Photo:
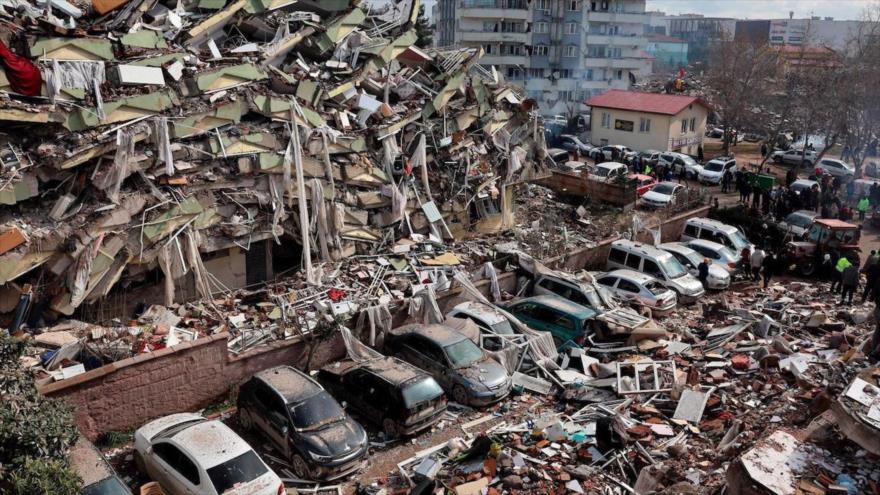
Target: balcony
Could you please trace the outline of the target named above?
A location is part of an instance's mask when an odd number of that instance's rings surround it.
[[[458,4],[457,15],[462,18],[493,18],[511,20],[528,20],[529,14],[529,6],[527,0],[463,0]]]
[[[459,31],[459,37],[462,42],[478,42],[483,43],[487,42],[500,43],[526,43],[528,40],[529,33],[508,33],[498,32],[476,31]]]
[[[492,65],[496,66],[513,65],[526,65],[526,55],[498,55],[494,54],[492,55],[484,55],[479,61],[480,64],[485,66]]]
[[[588,20],[591,22],[627,23],[632,24],[645,24],[648,18],[644,12],[610,12],[590,11],[588,14]]]
[[[639,46],[642,50],[646,45],[646,38],[642,36],[632,35],[612,35],[588,33],[586,41],[587,45],[605,45],[627,47]]]

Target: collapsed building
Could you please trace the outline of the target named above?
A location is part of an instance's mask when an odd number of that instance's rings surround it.
[[[389,252],[404,265],[434,267],[452,263],[444,254],[446,244],[474,232],[491,233],[513,227],[514,185],[543,175],[544,134],[524,94],[478,64],[480,49],[433,50],[416,47],[417,0],[370,9],[359,1],[198,1],[116,0],[31,2],[3,0],[0,5],[3,68],[0,72],[0,286],[0,313],[11,332],[51,324],[59,318],[124,322],[150,306],[200,299],[210,306],[217,295],[296,273],[300,281],[288,301],[326,295],[343,270],[341,263]],[[409,286],[385,287],[381,276],[372,271],[357,275],[334,303],[408,296],[415,290]],[[412,270],[412,284],[423,288],[422,274]]]

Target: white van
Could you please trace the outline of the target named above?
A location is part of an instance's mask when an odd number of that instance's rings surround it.
[[[691,302],[705,294],[705,290],[699,280],[688,272],[688,271],[672,254],[651,246],[627,240],[619,240],[612,243],[606,264],[607,270],[622,269],[629,269],[641,272],[656,278],[663,285],[676,292],[680,302]]]
[[[595,166],[595,169],[590,173],[590,177],[601,182],[611,182],[627,176],[629,172],[627,167],[625,164],[617,162],[604,162]]]
[[[755,247],[746,237],[742,232],[735,227],[708,218],[700,217],[696,217],[686,221],[681,238],[682,242],[698,239],[709,240],[724,245],[733,251],[736,255],[740,254],[743,248],[747,248],[751,251],[754,251]]]

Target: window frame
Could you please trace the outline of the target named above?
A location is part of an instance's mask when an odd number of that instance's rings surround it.
[[[185,452],[185,451],[170,441],[160,441],[152,445],[152,450],[155,456],[162,460],[170,468],[193,486],[197,487],[201,485],[201,476],[199,467]],[[189,464],[189,468],[194,469],[195,481],[179,468],[173,461],[182,461]],[[177,458],[172,460],[165,457],[160,450],[164,450],[165,446],[176,451],[171,453]]]

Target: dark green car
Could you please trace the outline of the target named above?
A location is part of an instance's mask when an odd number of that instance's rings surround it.
[[[532,329],[550,332],[559,348],[568,347],[572,343],[582,346],[586,341],[586,336],[594,331],[596,312],[579,304],[558,296],[542,295],[520,300],[508,306],[507,310]]]

